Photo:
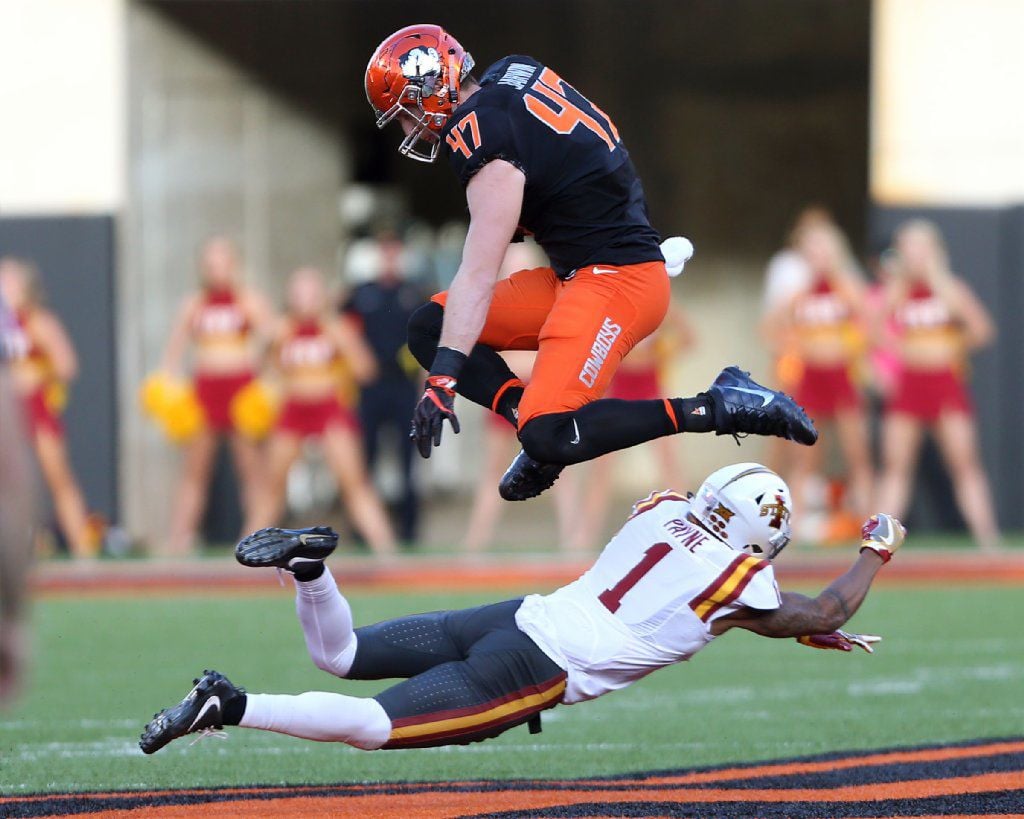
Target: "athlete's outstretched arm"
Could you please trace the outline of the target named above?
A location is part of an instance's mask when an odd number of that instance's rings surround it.
[[[716,621],[712,627],[713,633],[719,634],[730,628],[739,627],[767,637],[794,637],[831,632],[843,626],[860,607],[877,572],[884,563],[875,552],[864,552],[850,569],[815,598],[788,592],[782,593],[782,604],[778,609],[762,611],[747,609]]]
[[[413,414],[411,435],[422,457],[429,457],[433,447],[440,445],[444,421],[448,420],[456,434],[460,429],[454,406],[458,378],[484,327],[502,261],[519,221],[525,185],[525,175],[505,160],[492,160],[476,173],[467,186],[467,197],[471,218],[460,267],[448,292],[438,347],[432,361],[424,392]]]
[[[479,337],[485,322],[494,285],[509,244],[519,223],[526,177],[518,168],[503,160],[491,160],[471,179],[466,190],[471,220],[459,269],[449,290],[439,346],[469,354]]]
[[[878,571],[901,545],[905,536],[905,529],[897,519],[884,514],[871,517],[863,526],[861,552],[853,566],[815,598],[793,593],[782,593],[782,606],[772,610],[758,610],[747,608],[721,618],[712,624],[712,633],[719,635],[731,628],[742,628],[767,637],[797,637],[831,632],[842,627],[859,609]]]

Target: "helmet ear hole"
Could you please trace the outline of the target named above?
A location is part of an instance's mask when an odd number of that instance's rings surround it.
[[[764,550],[760,545],[756,544],[750,544],[746,547],[750,550],[755,554],[763,554]]]

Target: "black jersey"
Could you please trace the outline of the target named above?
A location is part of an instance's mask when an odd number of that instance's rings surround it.
[[[463,185],[491,159],[503,159],[520,169],[527,178],[519,226],[536,237],[559,277],[568,277],[574,270],[593,264],[630,264],[662,260],[658,233],[650,226],[642,184],[610,118],[549,68],[530,57],[513,55],[496,62],[482,76],[480,89],[456,109],[441,135],[453,166]]]

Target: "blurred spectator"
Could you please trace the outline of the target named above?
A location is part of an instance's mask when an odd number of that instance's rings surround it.
[[[786,338],[800,364],[798,378],[793,386],[794,398],[814,419],[822,436],[815,447],[793,448],[790,482],[797,507],[808,509],[810,481],[820,473],[830,433],[834,431],[846,469],[846,515],[839,515],[822,535],[824,541],[840,541],[857,534],[861,521],[868,515],[872,480],[868,423],[864,401],[855,380],[865,372],[864,328],[866,288],[842,232],[830,223],[816,222],[797,228],[793,245],[811,273],[807,282],[768,316],[767,333]]]
[[[925,428],[933,431],[950,472],[957,505],[979,547],[988,550],[997,548],[1000,538],[988,481],[981,462],[972,402],[967,385],[968,354],[992,343],[996,332],[990,315],[967,284],[951,272],[943,238],[935,225],[925,220],[911,220],[900,227],[895,236],[895,254],[888,262],[889,279],[881,322],[890,315],[896,320],[897,336],[888,338],[899,354],[900,367],[895,388],[887,403],[883,432],[883,472],[876,505],[879,510],[902,516],[909,502],[912,480]],[[881,325],[875,331],[881,336],[887,329]]]
[[[506,503],[500,497],[496,486],[519,449],[516,431],[504,417],[489,411],[484,411],[483,448],[480,474],[476,476],[476,490],[463,543],[466,552],[476,554],[487,550],[493,543],[496,529]],[[575,528],[579,522],[576,486],[573,471],[566,471],[552,489],[552,499],[555,506],[558,529],[558,545],[564,551],[574,550],[578,539]],[[505,351],[500,354],[523,381],[527,383],[537,353],[530,351]]]
[[[24,431],[24,420],[12,375],[6,362],[6,346],[0,344],[0,709],[11,703],[19,690],[23,674],[27,644],[26,625],[29,584],[28,574],[32,553],[32,528],[36,520],[36,486],[31,461],[31,451]],[[0,337],[6,339],[13,335],[14,320],[0,297]]]
[[[13,258],[0,259],[0,295],[14,317],[4,331],[2,341],[10,368],[11,382],[22,403],[23,411],[42,473],[52,495],[58,525],[72,555],[76,557],[94,557],[101,549],[101,534],[91,527],[84,499],[71,465],[60,415],[66,402],[67,386],[77,375],[78,363],[75,350],[59,319],[44,307],[38,273],[31,263]]]
[[[412,413],[419,395],[419,368],[406,347],[407,326],[410,315],[425,301],[425,293],[404,277],[404,247],[400,239],[392,233],[382,233],[376,239],[375,277],[355,287],[341,306],[341,311],[359,331],[376,360],[376,375],[362,386],[358,407],[367,467],[372,474],[377,464],[384,432],[393,441],[400,465],[401,487],[398,499],[398,533],[401,540],[413,544],[417,539],[420,502],[413,467],[414,444],[409,435]]]
[[[186,356],[191,346],[194,393],[203,411],[203,427],[184,445],[184,456],[167,548],[168,553],[182,555],[192,551],[207,501],[210,478],[221,439],[228,438],[240,488],[244,517],[243,531],[251,531],[262,478],[262,458],[258,444],[235,430],[230,412],[233,399],[253,380],[259,367],[260,346],[270,331],[274,313],[264,295],[242,283],[243,270],[238,250],[229,239],[219,236],[209,239],[200,250],[200,290],[186,298],[179,311],[163,358],[162,367],[173,378],[181,378]]]
[[[776,388],[789,393],[793,393],[800,370],[800,363],[791,334],[771,325],[772,318],[778,315],[783,306],[789,304],[794,296],[806,287],[812,275],[807,262],[796,248],[796,238],[803,228],[821,224],[833,225],[830,213],[820,206],[813,205],[805,208],[798,214],[789,232],[786,245],[772,256],[766,268],[762,300],[762,335],[767,342],[773,358]],[[793,447],[783,439],[769,437],[765,442],[765,463],[777,472],[788,472],[789,460]]]
[[[467,552],[476,553],[486,550],[493,540],[495,530],[503,508],[503,503],[497,491],[497,485],[517,451],[518,444],[516,430],[501,416],[492,412],[485,412],[482,468],[476,482],[476,489],[463,546]],[[564,550],[572,549],[576,541],[574,526],[578,523],[575,482],[573,472],[567,472],[553,487],[553,499],[557,514],[559,546]],[[499,278],[504,279],[517,270],[546,266],[547,260],[542,250],[531,240],[510,245],[505,256]],[[506,351],[501,354],[515,373],[527,382],[537,353],[530,351]]]
[[[695,339],[693,330],[683,310],[677,304],[671,304],[665,320],[659,329],[638,344],[622,362],[611,383],[606,398],[626,400],[642,400],[657,399],[671,392],[662,386],[663,374],[681,354],[693,347]],[[621,460],[623,453],[617,452],[603,456],[592,463],[587,475],[587,486],[573,537],[574,548],[578,551],[591,551],[603,542],[603,532],[614,482],[614,465]],[[679,441],[672,436],[652,440],[643,446],[655,457],[658,467],[658,487],[662,489],[681,489],[685,484],[678,455]]]
[[[797,247],[798,236],[806,229],[813,226],[833,224],[831,215],[825,208],[815,205],[804,208],[797,216],[790,230],[786,246],[772,256],[766,268],[763,296],[763,310],[766,314],[772,312],[806,287],[812,275],[807,260]]]
[[[336,479],[349,519],[378,556],[395,552],[394,537],[383,506],[366,473],[358,420],[345,401],[354,399],[355,383],[367,383],[376,376],[376,367],[370,350],[347,318],[333,316],[323,274],[315,268],[301,268],[293,272],[288,283],[288,311],[274,335],[271,360],[282,378],[283,406],[269,444],[267,494],[259,509],[255,529],[277,524],[283,512],[289,470],[299,456],[306,438],[320,439],[327,462]]]

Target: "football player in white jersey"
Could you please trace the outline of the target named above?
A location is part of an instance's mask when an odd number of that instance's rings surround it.
[[[790,490],[779,476],[760,464],[746,463],[721,468],[706,479],[694,497],[668,491],[653,494],[634,506],[631,516],[585,575],[556,591],[471,609],[414,615],[354,629],[350,607],[323,561],[336,546],[337,536],[328,527],[300,530],[264,529],[239,542],[235,556],[244,566],[281,568],[295,577],[297,611],[314,664],[337,677],[352,679],[405,678],[371,699],[317,691],[294,695],[248,694],[217,671],[205,671],[182,702],[158,713],[143,731],[139,747],[151,754],[180,736],[237,724],[314,740],[344,742],[362,749],[425,747],[485,740],[524,722],[539,731],[539,712],[557,705],[584,701],[627,686],[654,670],[684,661],[730,629],[742,628],[770,638],[793,637],[810,646],[850,651],[856,644],[870,652],[877,638],[838,631],[860,607],[875,575],[903,543],[906,531],[896,518],[879,514],[864,522],[860,554],[852,567],[815,598],[779,591],[771,563],[790,540]]]

